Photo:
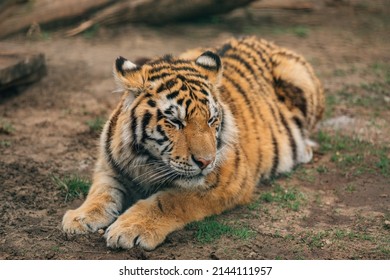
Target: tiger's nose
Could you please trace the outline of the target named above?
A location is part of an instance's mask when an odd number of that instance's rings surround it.
[[[199,168],[203,170],[204,169],[214,161],[214,158],[208,159],[207,159],[200,157],[196,157],[193,155],[192,154],[192,159],[196,164]]]

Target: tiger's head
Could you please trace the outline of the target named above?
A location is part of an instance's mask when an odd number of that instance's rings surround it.
[[[203,184],[206,176],[211,172],[223,161],[227,151],[231,146],[236,137],[234,120],[228,108],[220,100],[219,88],[222,72],[222,65],[220,56],[208,50],[193,60],[174,58],[169,55],[159,59],[147,62],[141,66],[137,65],[122,57],[117,58],[114,67],[114,76],[119,86],[124,93],[124,101],[119,118],[123,120],[121,124],[121,143],[118,148],[131,147],[131,155],[125,153],[117,154],[118,162],[127,165],[122,167],[128,169],[139,183],[155,185],[164,182],[183,187],[195,187]]]

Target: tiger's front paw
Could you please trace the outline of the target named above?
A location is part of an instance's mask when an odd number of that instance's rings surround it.
[[[109,210],[102,207],[97,207],[86,209],[81,207],[75,210],[68,210],[65,214],[62,221],[62,226],[63,230],[67,233],[76,234],[84,234],[90,232],[95,232],[100,229],[109,226],[116,218],[120,214],[114,209]]]
[[[167,224],[163,225],[152,220],[147,217],[140,217],[137,215],[131,215],[131,213],[126,213],[119,217],[106,231],[105,236],[108,247],[128,249],[137,246],[139,246],[147,250],[153,250],[166,239],[166,235],[171,231],[167,230],[170,226]]]

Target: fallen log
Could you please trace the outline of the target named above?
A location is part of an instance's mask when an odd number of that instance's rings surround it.
[[[17,0],[4,7],[0,15],[0,37],[4,37],[10,35],[19,31],[28,29],[31,25],[36,24],[43,25],[58,21],[69,20],[69,19],[81,17],[104,6],[113,1],[109,0],[50,0],[52,1],[42,0],[28,1],[28,2]]]
[[[0,94],[8,88],[27,84],[40,80],[46,73],[46,67],[44,55],[42,53],[30,52],[25,50],[19,46],[14,44],[10,44],[0,43]]]
[[[182,20],[190,20],[195,18],[224,13],[253,2],[255,0],[226,0],[222,1],[210,0],[193,0],[189,1],[177,0],[120,0],[116,1],[108,0],[50,0],[52,1],[42,0],[28,1],[27,5],[23,0],[7,0],[13,3],[9,8],[0,13],[0,37],[4,37],[22,30],[26,30],[32,25],[46,25],[57,22],[69,21],[71,19],[78,21],[82,18],[86,20],[66,33],[70,36],[82,32],[96,24],[109,24],[127,22],[153,24],[162,24]],[[8,13],[11,8],[13,13]]]

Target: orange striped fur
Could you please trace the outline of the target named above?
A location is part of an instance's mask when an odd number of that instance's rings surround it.
[[[121,57],[117,59],[114,69],[115,78],[123,93],[123,97],[106,124],[101,136],[100,153],[90,191],[84,203],[77,210],[69,210],[64,216],[62,225],[65,232],[72,233],[94,232],[101,228],[106,228],[105,236],[108,246],[130,248],[137,245],[150,250],[162,243],[167,235],[189,223],[251,201],[254,188],[261,179],[290,171],[296,164],[309,162],[312,157],[312,143],[309,139],[309,134],[323,114],[324,106],[323,90],[311,67],[301,56],[263,40],[250,37],[238,40],[233,39],[214,49],[197,49],[186,52],[176,58],[168,56],[149,61],[139,66]]]

